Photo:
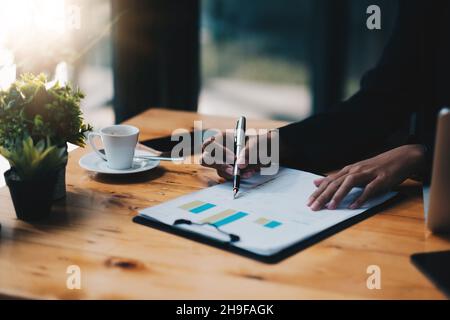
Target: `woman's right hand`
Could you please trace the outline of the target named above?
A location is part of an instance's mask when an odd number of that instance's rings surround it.
[[[226,141],[233,141],[234,137],[232,133],[220,133],[208,139],[203,143],[202,150],[202,165],[216,169],[219,176],[225,179],[229,180],[233,179],[233,167],[236,160],[239,167],[242,180],[243,179],[247,179],[258,173],[263,165],[258,156],[258,143],[264,139],[270,140],[271,132],[266,135],[251,136],[247,137],[246,145],[239,155],[235,155],[233,150],[226,147]],[[223,154],[223,157],[216,157],[217,154]]]

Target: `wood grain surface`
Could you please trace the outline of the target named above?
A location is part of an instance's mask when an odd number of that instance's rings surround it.
[[[91,150],[87,148],[73,151],[70,155],[67,173],[68,197],[56,205],[51,219],[36,225],[17,220],[7,187],[0,189],[0,297],[59,299],[403,299],[436,299],[446,298],[410,263],[410,255],[415,253],[450,249],[450,238],[431,235],[425,228],[420,184],[408,181],[398,189],[405,195],[404,199],[380,213],[341,232],[275,265],[268,265],[170,234],[133,223],[132,219],[139,210],[220,182],[214,171],[197,165],[179,165],[163,162],[160,167],[147,173],[132,176],[118,177],[99,175],[85,171],[77,165],[80,157]],[[203,120],[204,128],[234,128],[235,119],[200,115],[192,113],[153,109],[128,121],[141,129],[141,140],[169,135],[176,128],[192,129],[194,120]],[[370,290],[366,287],[367,269],[371,264],[381,267],[382,289]],[[81,267],[81,290],[70,290],[66,288],[67,268],[70,264]],[[269,121],[249,121],[248,127],[261,128],[276,128],[284,123]]]

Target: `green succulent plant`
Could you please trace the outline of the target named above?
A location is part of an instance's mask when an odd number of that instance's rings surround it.
[[[16,143],[17,139],[22,139],[27,136],[31,137],[35,143],[48,137],[53,145],[65,146],[67,142],[83,147],[85,143],[85,132],[92,130],[91,126],[84,123],[80,107],[80,103],[85,95],[78,89],[74,90],[70,85],[61,86],[58,82],[52,83],[48,82],[47,77],[43,74],[38,75],[24,74],[5,91],[0,91],[0,145],[7,148]]]
[[[30,136],[24,139],[17,141],[8,148],[0,147],[0,154],[6,158],[12,166],[14,175],[22,181],[42,179],[54,172],[64,165],[67,160],[67,154],[65,148],[52,145],[50,139],[40,140],[36,144]]]
[[[45,75],[24,74],[6,90],[0,90],[0,152],[9,162],[15,177],[24,180],[28,180],[42,178],[64,166],[67,160],[66,144],[71,143],[83,147],[85,143],[85,132],[92,130],[91,126],[84,123],[80,106],[81,101],[85,95],[78,89],[74,90],[70,85],[61,85],[57,82],[49,82]]]

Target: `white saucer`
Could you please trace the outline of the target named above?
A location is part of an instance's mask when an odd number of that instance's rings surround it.
[[[89,171],[106,174],[129,174],[147,171],[152,169],[158,166],[160,162],[159,160],[149,160],[135,159],[133,162],[132,168],[128,169],[120,170],[112,169],[107,166],[107,162],[99,158],[95,152],[90,153],[85,155],[79,160],[79,165],[83,168]],[[145,151],[139,150],[135,150],[135,156],[152,156],[153,154]]]

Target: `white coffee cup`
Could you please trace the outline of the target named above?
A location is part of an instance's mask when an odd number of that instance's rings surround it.
[[[132,167],[135,150],[138,141],[139,129],[133,126],[127,125],[115,125],[111,126],[105,127],[98,132],[90,132],[88,136],[88,141],[93,149],[100,158],[106,161],[109,168],[119,170],[128,169]],[[94,138],[98,136],[101,137],[105,153],[100,152],[97,148],[94,142]]]

